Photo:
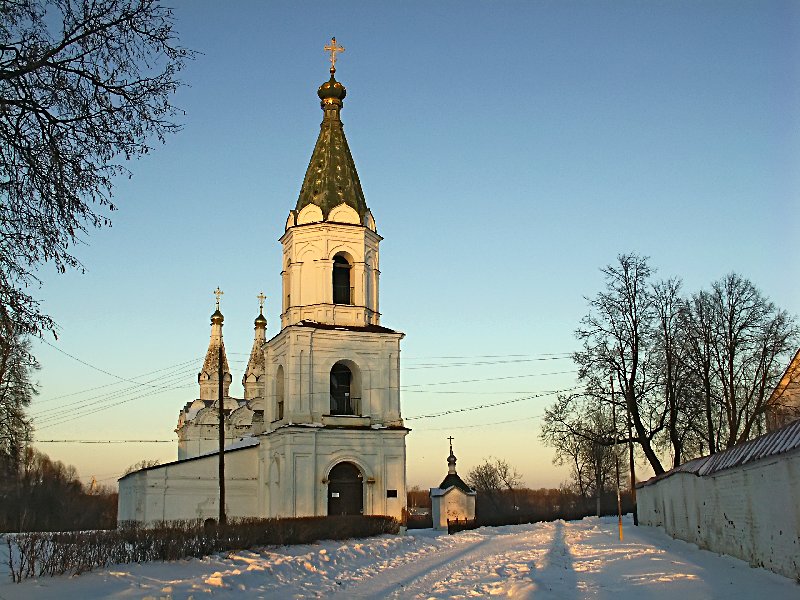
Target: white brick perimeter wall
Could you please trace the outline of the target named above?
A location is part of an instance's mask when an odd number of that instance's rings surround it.
[[[659,481],[637,489],[637,505],[640,525],[662,527],[669,535],[696,544],[700,547],[746,560],[753,566],[763,567],[788,577],[800,580],[800,449],[795,449],[785,454],[769,457],[702,477],[691,473],[677,472]]]

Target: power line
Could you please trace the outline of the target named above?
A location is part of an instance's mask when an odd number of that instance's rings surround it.
[[[575,387],[565,389],[548,391],[537,394],[498,402],[446,410],[438,413],[433,413],[425,415],[406,417],[405,420],[416,420],[430,418],[437,418],[448,415],[506,405],[539,398],[580,389],[579,387]]]
[[[131,379],[125,378],[100,368],[72,355],[41,338],[37,338],[42,342],[59,352],[81,364],[99,372],[115,378],[119,380],[137,385],[148,385]]]
[[[449,410],[431,414],[406,417],[403,420],[419,420],[431,418],[437,418],[453,414],[478,410],[511,404],[576,390],[578,387],[557,390],[553,390],[523,397],[502,401]],[[37,440],[37,443],[74,443],[91,444],[134,443],[174,443],[178,440],[75,440],[63,439],[61,440]],[[507,421],[503,421],[495,423],[480,424],[469,426],[456,426],[443,429],[456,429],[472,427],[480,427],[495,424],[500,424],[530,419],[540,418],[541,414],[530,417],[525,417]],[[210,440],[215,438],[201,438]],[[438,429],[429,429],[432,431]]]
[[[403,360],[418,360],[441,359],[458,359],[481,358],[509,358],[540,357],[568,357],[572,356],[573,352],[567,352],[563,353],[552,353],[530,354],[508,354],[472,355],[450,356],[409,356],[403,355]]]
[[[43,419],[43,426],[38,426],[39,430],[47,429],[57,425],[63,424],[101,412],[141,398],[148,397],[147,393],[116,402],[112,405],[99,407],[93,410],[81,412],[68,419],[59,419],[63,412],[58,415],[49,415]],[[473,407],[465,407],[442,412],[435,415],[426,415],[414,417],[407,417],[407,420],[413,420],[458,413],[490,407],[503,405],[562,392],[575,390],[579,388],[571,388],[564,390],[557,390],[494,403],[486,404]],[[424,384],[412,384],[401,388],[445,385],[514,379],[536,376],[538,374],[529,374],[525,375],[443,382],[436,382]],[[187,388],[197,384],[188,385],[169,388],[167,387],[160,388],[160,392]],[[392,389],[384,387],[385,388],[369,388],[369,390]],[[417,392],[424,390],[405,390]]]
[[[90,401],[99,399],[110,398],[114,398],[145,387],[163,387],[164,383],[157,386],[149,385],[155,382],[167,379],[173,379],[178,376],[186,376],[191,372],[186,370],[186,366],[171,369],[171,372],[149,380],[143,384],[129,386],[122,389],[113,390],[68,404],[45,408],[33,411],[34,415],[41,415],[66,408],[73,410],[77,407],[88,405]],[[110,385],[119,385],[117,382]]]
[[[446,394],[463,394],[486,395],[506,394],[510,393],[517,394],[525,394],[532,393],[527,391],[521,392],[499,391],[491,391],[483,392],[467,390],[420,390],[406,389],[406,386],[401,386],[401,390],[407,393],[423,393]],[[518,377],[525,377],[548,376],[566,374],[573,374],[577,372],[576,370],[563,371],[546,373],[539,373],[520,376]],[[490,379],[472,380],[468,380],[460,382],[446,382],[426,384],[409,384],[412,385],[443,385],[449,383],[464,383],[480,381],[492,381],[503,378],[488,378]]]
[[[455,426],[439,428],[423,428],[422,431],[446,431],[456,429],[478,428],[511,423],[516,423],[522,421],[538,419],[544,415],[534,415],[527,417],[522,417],[514,419],[494,422],[469,425]]]
[[[141,439],[119,440],[88,440],[66,439],[54,439],[50,440],[35,440],[36,443],[66,443],[89,444],[111,444],[134,443],[174,443],[178,440],[155,440]],[[209,440],[213,438],[205,438]]]
[[[37,429],[41,430],[50,428],[54,426],[63,424],[101,412],[141,398],[147,397],[150,394],[141,394],[141,395],[119,401],[112,405],[103,407],[76,415],[72,418],[60,420],[56,422],[50,422],[42,427],[37,427]],[[166,388],[160,391],[162,392],[180,389],[184,389],[188,387],[192,387],[197,384],[191,384],[170,388]]]
[[[463,380],[450,381],[446,382],[425,383],[415,384],[407,384],[399,389],[404,390],[409,387],[417,387],[429,385],[448,385],[466,383],[470,383],[516,379],[540,376],[540,374],[533,373],[535,374],[529,374],[509,376]],[[372,389],[390,389],[388,388],[369,388]],[[575,371],[567,371],[566,373],[570,373]]]
[[[45,404],[57,400],[82,394],[117,385],[120,383],[115,382],[66,394],[45,399],[46,400],[37,400],[36,404]],[[156,373],[186,365],[202,359],[202,357],[189,360],[156,370],[141,374],[133,377],[138,378],[145,377]]]
[[[457,362],[448,364],[434,363],[418,365],[403,368],[405,371],[436,368],[453,368],[469,366],[480,366],[493,365],[516,364],[544,361],[563,360],[569,357],[553,357],[551,358],[533,358],[506,360],[492,361]]]
[[[39,419],[39,423],[45,423],[57,419],[66,414],[75,414],[75,412],[96,405],[114,401],[131,393],[135,393],[140,386],[132,386],[125,389],[93,397],[73,405],[62,406],[58,406],[42,410],[33,415],[34,419]],[[156,389],[160,393],[176,388],[170,386],[184,378],[188,374],[184,371],[180,371],[167,374],[151,380],[150,383],[168,378],[169,381],[157,386],[146,386]],[[180,386],[187,387],[190,385]]]

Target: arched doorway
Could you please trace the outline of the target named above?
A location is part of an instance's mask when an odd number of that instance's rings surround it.
[[[363,514],[363,476],[356,466],[348,462],[342,462],[333,467],[328,477],[328,515],[358,515]]]

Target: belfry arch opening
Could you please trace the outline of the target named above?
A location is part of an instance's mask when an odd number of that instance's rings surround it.
[[[352,264],[343,253],[337,253],[333,258],[332,281],[333,303],[338,304],[351,305],[353,301],[352,270]]]
[[[284,370],[282,365],[279,365],[275,376],[275,420],[278,421],[284,419],[284,401],[285,403],[284,395],[285,383]]]
[[[356,415],[360,414],[361,395],[360,390],[360,375],[356,366],[349,361],[339,361],[331,367],[330,376],[330,415]]]
[[[332,468],[328,477],[328,515],[358,515],[363,514],[363,475],[357,466],[349,462],[340,462]]]

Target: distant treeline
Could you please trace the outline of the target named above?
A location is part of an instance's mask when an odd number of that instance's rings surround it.
[[[0,532],[67,531],[98,529],[112,529],[116,527],[117,505],[118,494],[109,487],[93,485],[85,486],[79,479],[75,467],[51,459],[46,455],[29,446],[25,450],[18,470],[4,470],[0,475]]]
[[[479,525],[503,525],[558,520],[556,519],[573,520],[597,514],[595,498],[587,498],[567,488],[553,489],[536,489],[520,488],[511,490],[498,490],[491,493],[478,493],[476,500],[476,518]],[[408,491],[408,505],[411,512],[413,508],[431,508],[431,502],[428,490],[423,490],[415,487]],[[600,515],[617,515],[617,493],[606,493],[601,496]],[[408,518],[408,528],[424,528],[432,526],[431,515],[418,515],[410,514]],[[622,514],[632,512],[633,505],[629,492],[621,492]]]

